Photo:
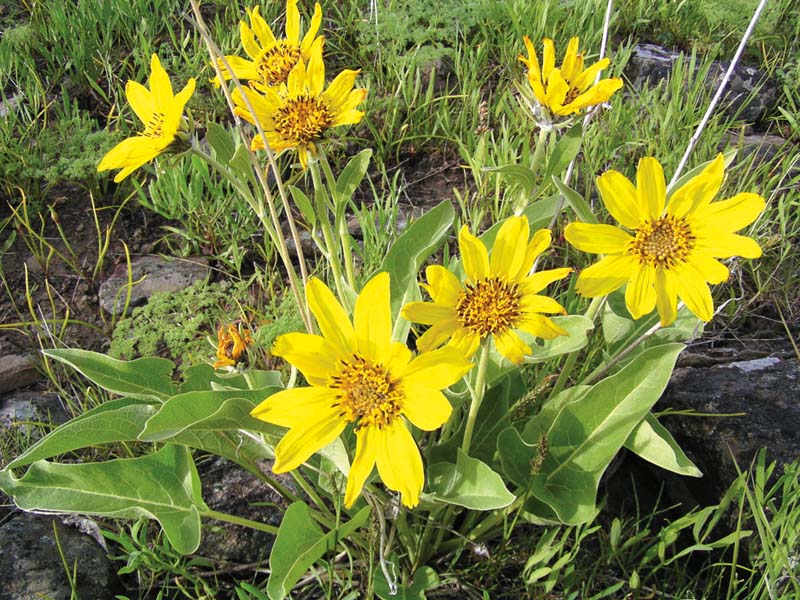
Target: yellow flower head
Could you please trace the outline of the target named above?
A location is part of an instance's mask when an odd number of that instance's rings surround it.
[[[367,89],[352,89],[359,71],[347,70],[341,72],[325,90],[325,74],[321,45],[312,52],[307,66],[303,61],[299,61],[290,74],[286,86],[262,89],[263,95],[252,89],[244,89],[244,96],[239,89],[234,90],[232,96],[236,106],[235,113],[254,125],[257,119],[264,131],[270,148],[277,153],[287,149],[297,149],[299,160],[304,169],[308,163],[308,153],[316,154],[316,142],[322,140],[330,128],[359,122],[365,113],[355,109],[366,97]],[[253,150],[264,149],[262,136],[255,136],[252,145]],[[250,112],[245,96],[252,106],[256,116]]]
[[[580,38],[574,37],[570,39],[560,68],[555,68],[555,52],[553,40],[545,38],[543,42],[544,47],[541,66],[531,40],[526,35],[524,40],[529,56],[519,55],[519,59],[527,66],[528,72],[527,77],[538,107],[546,111],[545,117],[565,117],[577,113],[586,108],[606,102],[623,85],[620,78],[611,78],[594,81],[599,72],[609,66],[610,60],[605,57],[584,70],[584,55],[578,52]]]
[[[178,94],[174,96],[169,77],[161,65],[157,56],[153,54],[151,60],[151,74],[149,80],[149,89],[134,81],[128,81],[126,87],[126,96],[135,113],[145,125],[145,130],[140,134],[122,141],[104,156],[97,168],[100,171],[122,168],[113,180],[118,183],[135,170],[159,155],[173,142],[181,125],[183,109],[195,90],[195,78],[190,78],[187,84]]]
[[[514,363],[519,363],[532,352],[514,330],[520,330],[546,340],[568,333],[540,313],[565,313],[564,308],[552,298],[537,294],[549,284],[567,276],[573,269],[562,268],[529,274],[537,258],[551,243],[551,232],[545,229],[537,231],[529,242],[529,226],[526,216],[515,216],[506,220],[499,230],[490,256],[485,245],[464,226],[459,233],[459,247],[467,280],[462,282],[450,271],[439,265],[428,266],[426,270],[427,284],[423,284],[434,302],[413,302],[403,306],[402,315],[410,321],[432,326],[417,340],[417,348],[424,351],[437,347],[447,341],[470,357],[476,352],[482,339],[492,336],[498,351]]]
[[[311,387],[287,389],[269,397],[251,412],[254,417],[290,429],[276,447],[275,473],[287,472],[301,465],[314,453],[337,438],[349,423],[355,424],[356,450],[347,481],[345,505],[349,507],[355,502],[376,462],[380,477],[388,488],[400,492],[402,501],[408,508],[417,505],[424,482],[422,458],[405,421],[425,431],[435,430],[448,420],[452,408],[441,391],[460,379],[472,366],[457,349],[448,348],[421,354],[414,359],[404,343],[391,341],[390,275],[381,272],[368,282],[356,300],[353,322],[327,286],[318,279],[311,278],[306,287],[307,301],[322,334],[290,333],[277,338],[272,353],[282,357],[302,372]]]
[[[289,74],[300,60],[308,61],[313,51],[322,48],[324,37],[315,37],[321,25],[322,15],[319,3],[315,4],[314,13],[308,30],[301,40],[300,35],[300,15],[297,5],[297,0],[286,0],[286,38],[277,40],[270,27],[260,14],[258,7],[246,10],[251,26],[240,21],[240,35],[244,49],[251,61],[237,56],[225,56],[225,60],[231,68],[237,79],[250,82],[257,87],[281,85],[287,82]],[[230,80],[231,76],[221,59],[218,64],[224,80]],[[220,86],[219,77],[212,80],[215,85]]]
[[[222,325],[218,331],[218,346],[216,354],[218,360],[213,364],[214,368],[233,366],[237,363],[243,361],[247,347],[253,343],[249,329],[235,325],[237,324]]]
[[[713,302],[708,283],[716,284],[728,279],[728,269],[716,259],[735,256],[758,258],[762,250],[753,239],[733,233],[752,223],[765,207],[765,200],[754,193],[741,193],[729,199],[711,202],[721,187],[724,175],[724,161],[721,154],[698,175],[667,196],[663,168],[655,158],[642,158],[638,164],[636,186],[618,171],[608,171],[596,179],[597,186],[608,212],[627,230],[606,224],[570,223],[565,230],[566,239],[579,250],[606,256],[580,273],[576,288],[580,294],[590,297],[606,295],[626,284],[625,299],[628,310],[635,320],[657,308],[662,326],[670,325],[676,318],[678,296],[696,316],[707,322],[713,317]]]

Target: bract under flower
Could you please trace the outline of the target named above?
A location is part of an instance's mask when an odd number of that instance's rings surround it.
[[[157,56],[153,54],[151,58],[151,75],[149,81],[150,90],[135,81],[128,81],[126,87],[126,96],[135,113],[145,125],[145,129],[141,134],[125,139],[107,153],[97,167],[98,171],[122,168],[114,178],[114,182],[120,182],[138,168],[159,155],[174,141],[181,125],[183,109],[195,90],[195,78],[190,78],[187,84],[178,94],[174,95],[169,77],[161,65]]]
[[[430,326],[417,341],[417,347],[424,352],[447,342],[472,357],[482,340],[491,335],[499,352],[514,363],[521,363],[532,351],[514,330],[520,330],[544,339],[551,339],[568,333],[543,314],[565,314],[564,308],[552,298],[537,294],[549,284],[567,276],[573,269],[563,268],[530,273],[537,258],[550,245],[551,233],[545,229],[537,231],[529,242],[529,226],[526,216],[514,216],[504,222],[498,233],[490,256],[486,246],[464,226],[459,233],[459,247],[467,280],[462,282],[449,270],[437,264],[426,268],[427,284],[423,284],[434,302],[413,302],[403,306],[402,315],[408,320]]]
[[[275,473],[282,473],[297,468],[313,454],[337,438],[350,423],[355,425],[356,449],[347,482],[345,504],[348,508],[355,502],[374,466],[387,487],[400,493],[403,504],[411,508],[418,503],[424,480],[422,458],[407,425],[408,421],[424,431],[435,430],[446,422],[452,408],[441,391],[460,379],[472,366],[459,351],[449,348],[420,354],[415,359],[404,343],[392,341],[389,275],[381,272],[370,280],[357,298],[352,322],[339,302],[323,281],[313,278],[308,281],[306,292],[309,306],[322,334],[290,333],[278,337],[272,350],[302,372],[311,387],[287,389],[269,397],[251,412],[254,417],[290,429],[276,447]]]
[[[728,279],[729,269],[716,259],[735,256],[758,258],[762,250],[753,239],[733,233],[752,223],[765,207],[765,200],[754,193],[740,193],[729,199],[711,202],[721,187],[724,175],[724,161],[721,153],[706,168],[667,197],[663,168],[655,158],[647,157],[639,160],[636,186],[618,171],[608,171],[597,178],[597,187],[610,214],[626,229],[604,224],[570,223],[565,230],[566,239],[579,250],[606,256],[579,274],[576,289],[582,295],[592,297],[605,295],[627,284],[625,298],[628,311],[635,320],[657,308],[662,326],[670,325],[676,318],[678,297],[700,320],[709,321],[713,315],[713,302],[708,283],[720,283]]]

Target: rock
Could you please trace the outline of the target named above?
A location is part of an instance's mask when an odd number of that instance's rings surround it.
[[[777,101],[777,86],[766,74],[756,68],[739,63],[733,71],[722,100],[726,114],[732,116],[738,112],[738,118],[746,122],[753,123],[762,121],[770,115]],[[640,44],[635,47],[625,70],[626,75],[635,89],[648,85],[654,85],[670,76],[673,66],[682,54],[653,44]],[[709,69],[705,84],[711,94],[715,93],[729,65],[715,60]]]
[[[10,354],[8,355],[0,356],[0,394],[2,394],[28,386],[36,382],[41,377],[32,359],[31,355],[20,355]]]
[[[197,258],[192,259],[166,260],[158,256],[142,256],[132,260],[130,266],[132,273],[133,286],[131,292],[129,309],[144,304],[153,293],[175,291],[185,288],[198,280],[206,278],[211,271],[206,260]],[[127,264],[119,264],[113,274],[101,284],[98,295],[101,308],[111,315],[118,315],[122,313],[125,302],[128,279]]]
[[[800,365],[796,359],[769,357],[698,368],[686,367],[676,369],[668,387],[655,409],[691,410],[712,415],[708,417],[667,416],[661,420],[705,476],[700,479],[682,478],[689,491],[699,503],[706,505],[718,502],[722,494],[737,477],[736,463],[741,470],[746,470],[761,448],[767,448],[767,462],[776,461],[781,465],[800,460]],[[738,413],[742,416],[725,416]]]
[[[724,138],[720,146],[720,151],[724,151],[729,148],[737,148],[736,163],[753,159],[749,167],[753,169],[767,162],[773,161],[779,153],[796,153],[795,146],[787,140],[779,136],[767,134],[738,135],[731,133]],[[794,163],[790,165],[788,176],[789,180],[800,174],[800,164]]]
[[[288,506],[281,496],[265,483],[237,465],[224,459],[217,459],[208,470],[204,470],[202,475],[203,497],[209,507],[215,510],[275,526],[280,524],[284,509]],[[205,525],[198,554],[229,563],[246,564],[266,561],[269,556],[274,539],[273,535],[249,528],[218,521],[210,521]],[[273,475],[285,486],[294,491],[293,478],[284,475],[280,476]],[[264,471],[268,473],[270,465],[264,464]]]
[[[65,411],[57,394],[46,392],[19,392],[0,399],[0,430],[18,428],[25,437],[31,438],[31,442],[40,436],[40,429],[36,424],[41,423],[57,425],[66,422],[69,418]]]
[[[89,536],[65,525],[56,518],[20,513],[0,527],[0,600],[38,600],[45,597],[54,600],[68,600],[73,597],[97,600],[110,600],[123,591],[113,563],[107,558],[105,549]],[[68,574],[74,578],[75,597],[71,592]]]

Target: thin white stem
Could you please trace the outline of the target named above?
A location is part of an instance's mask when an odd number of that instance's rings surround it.
[[[738,63],[742,53],[749,38],[753,31],[767,0],[761,0],[755,11],[730,64],[723,77],[718,88],[696,130],[690,139],[689,143],[683,156],[671,179],[669,186],[670,188],[677,182],[681,172],[685,166],[691,153],[699,140],[703,131],[721,98],[733,71]]]

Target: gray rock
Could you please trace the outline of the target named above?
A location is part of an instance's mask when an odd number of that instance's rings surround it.
[[[704,474],[701,480],[682,478],[699,503],[716,503],[724,491],[737,476],[736,466],[745,471],[761,448],[767,448],[767,462],[776,461],[781,465],[800,460],[800,365],[796,359],[782,359],[771,356],[752,360],[738,361],[699,368],[685,367],[676,369],[669,385],[655,409],[674,408],[680,410],[692,410],[710,415],[706,417],[668,416],[661,421]]]
[[[41,377],[30,355],[22,355],[10,354],[8,355],[0,356],[0,394],[26,387],[36,382]]]
[[[185,288],[198,280],[206,278],[211,271],[206,260],[198,258],[188,259],[166,260],[158,256],[142,256],[131,260],[132,279],[134,283],[132,287],[129,308],[144,304],[153,293],[175,291]],[[122,313],[124,307],[128,282],[127,264],[119,264],[112,275],[103,282],[98,293],[100,307],[109,314],[118,315]]]
[[[0,399],[0,432],[16,428],[20,434],[32,442],[47,431],[36,425],[40,423],[57,425],[65,422],[69,419],[57,394],[46,392],[19,392]]]
[[[762,121],[771,114],[777,99],[777,86],[766,74],[756,68],[739,63],[735,68],[729,81],[722,101],[727,114],[732,116],[738,112],[738,118],[746,122],[753,123]],[[675,64],[681,54],[653,44],[640,44],[635,47],[625,70],[626,75],[635,89],[648,85],[652,86],[669,77]],[[708,73],[705,84],[711,94],[719,87],[729,63],[714,61]]]
[[[0,600],[40,600],[45,597],[54,600],[69,600],[72,596],[68,575],[74,578],[74,586],[77,597],[82,599],[101,600],[112,599],[122,590],[113,562],[106,557],[106,551],[89,536],[63,524],[58,519],[21,513],[0,527]]]
[[[279,525],[287,504],[278,493],[265,483],[239,466],[224,459],[218,459],[202,473],[203,497],[211,509],[275,526]],[[239,564],[259,563],[268,559],[275,537],[265,532],[223,522],[204,521],[204,529],[198,554],[228,563]],[[295,492],[292,477],[271,475],[283,485]],[[271,465],[264,463],[263,470],[268,473]]]

